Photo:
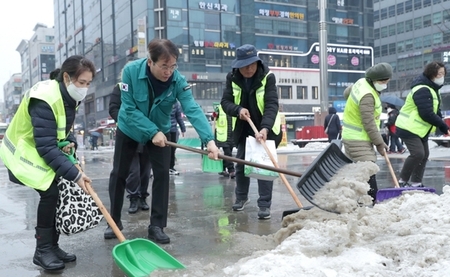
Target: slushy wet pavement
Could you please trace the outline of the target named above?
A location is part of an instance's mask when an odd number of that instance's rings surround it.
[[[248,256],[260,248],[249,243],[239,247],[236,235],[252,234],[264,237],[273,234],[281,228],[281,219],[283,211],[298,208],[285,186],[279,179],[275,180],[271,211],[272,219],[262,221],[257,219],[257,185],[255,179],[251,181],[249,197],[251,201],[242,212],[233,212],[231,208],[234,201],[235,180],[221,177],[215,173],[203,173],[201,167],[201,155],[178,149],[176,168],[181,175],[171,177],[168,226],[164,229],[171,239],[171,243],[167,245],[159,245],[188,268],[184,271],[185,276],[202,276],[202,272],[220,272],[220,269],[233,264],[241,258]],[[126,276],[115,264],[110,253],[119,240],[104,240],[103,232],[106,227],[106,219],[96,228],[70,236],[61,236],[60,245],[64,250],[76,254],[78,259],[75,263],[66,264],[66,269],[59,274],[49,274],[31,263],[35,246],[34,231],[38,201],[38,194],[32,189],[14,184],[8,181],[6,168],[1,163],[0,168],[0,253],[0,276],[68,276]],[[93,181],[94,188],[105,206],[109,209],[108,182],[109,174],[112,167],[112,149],[104,147],[97,151],[79,151],[80,158],[87,174]],[[428,162],[424,179],[424,185],[436,188],[437,193],[441,193],[443,185],[450,182],[445,168],[450,166],[449,149],[435,150],[435,157]],[[280,166],[292,171],[302,173],[320,152],[320,150],[303,151],[296,146],[291,145],[280,149],[278,157]],[[149,211],[141,211],[131,215],[127,213],[129,201],[125,200],[122,215],[124,228],[123,233],[127,239],[147,238],[147,227],[149,223]],[[377,179],[380,188],[393,187],[393,182],[383,157],[379,156],[377,163],[380,167]],[[408,153],[390,155],[392,165],[397,176]],[[310,205],[300,194],[295,186],[298,178],[285,175],[304,207]],[[173,276],[175,272],[153,272],[152,276]]]

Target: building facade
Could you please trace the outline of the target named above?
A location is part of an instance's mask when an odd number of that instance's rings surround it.
[[[20,73],[14,73],[10,78],[7,83],[4,84],[3,89],[4,108],[0,116],[0,122],[4,122],[9,123],[16,111],[19,105],[21,100],[22,88],[22,79]]]
[[[274,0],[270,1],[254,0],[188,0],[170,1],[124,0],[108,1],[91,0],[81,1],[59,0],[55,2],[55,59],[58,66],[68,57],[75,54],[84,55],[93,61],[97,69],[97,75],[79,112],[78,123],[83,123],[89,129],[108,121],[109,96],[117,81],[121,70],[130,57],[146,57],[146,45],[152,38],[166,38],[172,40],[179,48],[178,68],[192,86],[194,96],[206,113],[213,110],[212,103],[221,99],[227,73],[231,70],[231,63],[235,58],[235,48],[246,43],[255,45],[261,58],[269,65],[277,77],[281,106],[284,111],[311,112],[313,107],[320,106],[319,92],[319,13],[317,0]],[[329,68],[329,101],[343,101],[343,90],[362,76],[365,69],[373,64],[373,9],[372,0],[329,0],[327,13],[329,53],[327,59]]]
[[[19,44],[16,50],[20,54],[21,58],[22,86],[22,92],[25,92],[33,86],[37,82],[49,79],[49,73],[55,69],[55,52],[54,29],[48,27],[44,24],[37,23],[33,30],[34,34],[29,40],[22,40]]]
[[[434,60],[441,61],[447,64],[450,60],[450,1],[446,0],[374,0],[374,27],[375,45],[374,49],[377,62],[388,62],[393,66],[394,70],[393,78],[388,85],[388,91],[400,97],[406,97],[409,91],[412,80],[423,72],[424,65]],[[450,86],[446,85],[441,90],[443,101],[442,109],[450,110]],[[446,76],[445,84],[450,82],[450,75]]]

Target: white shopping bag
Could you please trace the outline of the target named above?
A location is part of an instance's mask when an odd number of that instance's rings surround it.
[[[248,161],[273,167],[274,166],[269,156],[262,145],[254,137],[250,136],[246,139],[245,161]],[[274,181],[280,175],[276,172],[247,165],[245,165],[244,170],[245,176],[262,180]],[[273,140],[266,140],[266,144],[272,155],[277,162],[277,155],[275,143]]]

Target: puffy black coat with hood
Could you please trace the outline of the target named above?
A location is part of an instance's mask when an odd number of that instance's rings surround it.
[[[417,107],[419,115],[422,119],[432,125],[437,127],[441,132],[445,134],[448,132],[449,128],[442,119],[441,112],[439,108],[436,114],[433,110],[433,100],[431,92],[428,88],[421,88],[413,94],[413,98],[414,102]],[[436,84],[428,78],[425,75],[421,74],[413,80],[412,84],[411,89],[419,85],[424,85],[428,86],[432,88],[439,94],[438,90],[443,86]],[[402,138],[411,138],[418,137],[417,135],[410,132],[397,126],[396,131],[397,135]],[[428,140],[429,131],[426,136],[421,139]],[[439,95],[439,106],[440,108],[441,99]]]
[[[68,180],[72,180],[76,182],[81,176],[78,169],[73,165],[57,146],[57,130],[56,119],[50,106],[44,101],[32,98],[27,109],[31,117],[31,121],[33,128],[33,134],[37,151],[47,164],[55,171],[57,176],[61,176]],[[74,99],[70,97],[64,84],[60,81],[59,85],[61,94],[63,99],[66,116],[66,133],[68,136],[66,140],[75,143],[75,147],[77,147],[76,140],[71,131],[75,119],[77,103]],[[18,183],[21,183],[12,174],[9,170],[9,172],[11,181]]]

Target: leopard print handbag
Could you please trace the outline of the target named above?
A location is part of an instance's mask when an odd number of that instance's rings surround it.
[[[86,194],[75,182],[67,180],[61,177],[58,183],[58,187],[60,191],[57,204],[56,217],[55,219],[57,232],[68,235],[75,234],[97,226],[101,221],[103,217],[99,208],[96,204],[91,196]]]

